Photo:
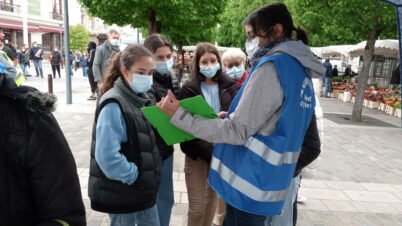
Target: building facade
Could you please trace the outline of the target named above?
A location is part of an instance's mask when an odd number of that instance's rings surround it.
[[[61,47],[60,42],[63,31],[63,9],[62,0],[0,0],[0,33],[5,34],[5,39],[13,43],[17,47],[23,44],[27,44],[29,47],[34,42],[41,44],[46,52],[48,52],[54,47]],[[24,4],[27,4],[28,38],[28,43],[23,43],[23,8]]]

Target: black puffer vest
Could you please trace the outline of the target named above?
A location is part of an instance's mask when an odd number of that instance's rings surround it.
[[[170,73],[166,75],[163,75],[155,71],[153,74],[153,84],[152,88],[148,93],[148,94],[152,101],[152,104],[156,104],[157,102],[161,101],[161,99],[167,95],[168,90],[171,90],[177,99],[179,96],[180,87],[178,79],[174,75]],[[162,159],[166,159],[172,155],[174,150],[173,146],[168,146],[156,131],[156,137],[157,145],[161,155]]]
[[[96,112],[92,138],[90,168],[90,174],[88,190],[92,209],[102,212],[111,213],[128,213],[140,211],[150,208],[155,205],[160,182],[160,161],[159,152],[155,142],[155,138],[154,133],[150,125],[143,116],[140,108],[145,106],[149,100],[134,93],[120,78],[115,83],[114,87],[105,93],[101,98],[98,104]],[[138,176],[135,182],[131,186],[118,181],[108,179],[101,170],[95,159],[96,133],[96,129],[97,119],[103,107],[110,102],[118,103],[122,112],[125,121],[128,141],[121,144],[121,148],[120,152],[126,157],[129,162],[135,163],[138,168]]]

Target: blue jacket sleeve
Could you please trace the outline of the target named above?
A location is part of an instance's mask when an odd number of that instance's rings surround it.
[[[99,166],[108,179],[123,181],[122,182],[130,185],[134,183],[138,175],[137,166],[133,163],[128,161],[124,155],[120,153],[121,143],[127,141],[127,135],[125,122],[119,106],[117,103],[107,103],[102,109],[99,115],[96,128],[96,139],[95,158]]]

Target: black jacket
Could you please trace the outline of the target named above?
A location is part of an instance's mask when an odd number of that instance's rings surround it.
[[[392,74],[392,75],[391,79],[390,84],[396,85],[400,84],[400,67],[398,64],[397,68],[395,68]]]
[[[20,64],[25,64],[30,61],[29,60],[28,58],[27,60],[26,53],[26,52],[19,51],[17,54],[18,60]]]
[[[62,63],[62,59],[61,55],[59,51],[53,51],[52,56],[51,66],[52,65],[60,65]]]
[[[91,150],[90,171],[90,175],[88,189],[92,209],[103,212],[116,214],[125,213],[130,213],[145,210],[150,208],[156,204],[156,197],[158,192],[160,180],[160,159],[158,150],[155,141],[155,137],[151,126],[143,116],[140,108],[146,106],[150,100],[134,93],[123,81],[120,77],[115,83],[113,88],[106,92],[101,98],[97,108],[93,130]],[[120,153],[124,155],[129,162],[134,162],[138,169],[138,176],[135,182],[131,185],[126,184],[116,180],[112,180],[106,177],[97,163],[95,158],[96,142],[96,130],[97,118],[103,106],[111,102],[118,103],[122,112],[125,121],[127,134],[127,142],[121,144],[121,148]]]
[[[11,60],[14,61],[16,58],[17,57],[13,50],[7,46],[4,46],[2,50],[3,51],[4,51]]]
[[[89,56],[88,61],[88,70],[89,68],[92,72],[92,67],[96,51],[96,43],[92,41],[88,43],[88,52]]]
[[[177,78],[173,74],[163,75],[155,71],[153,74],[153,85],[151,89],[148,93],[148,95],[152,101],[152,104],[156,104],[157,102],[161,101],[161,98],[167,95],[168,90],[171,90],[178,99],[179,96],[180,86]],[[157,145],[161,155],[162,159],[165,159],[169,157],[173,154],[174,149],[172,145],[168,146],[155,130]]]
[[[41,47],[35,46],[37,47],[32,47],[30,51],[30,60],[41,60],[44,58],[42,58],[44,53],[43,53],[43,49],[39,48]],[[42,51],[37,58],[36,53],[40,50],[42,50]]]
[[[188,156],[195,160],[198,158],[202,159],[209,163],[210,163],[212,156],[213,149],[214,145],[206,141],[199,139],[188,141],[180,144],[182,151]],[[220,102],[222,111],[227,111],[233,99],[237,92],[240,87],[236,83],[236,82],[227,76],[223,75],[218,81],[219,88]],[[191,80],[186,82],[183,86],[180,91],[180,99],[184,99],[200,95],[203,96],[201,89],[201,82],[198,78],[194,76]],[[210,132],[213,133],[213,131]]]
[[[316,117],[315,112],[314,112],[309,126],[306,132],[303,142],[300,155],[297,163],[294,175],[295,176],[299,175],[301,173],[302,169],[311,163],[320,155],[321,151],[321,144],[319,134],[317,127]]]
[[[62,225],[53,220],[57,219],[65,221],[71,225],[86,225],[85,209],[82,199],[75,161],[67,142],[58,124],[51,112],[55,102],[55,97],[48,94],[44,94],[30,87],[15,87],[14,81],[0,74],[0,225],[19,225],[23,226],[30,225]]]

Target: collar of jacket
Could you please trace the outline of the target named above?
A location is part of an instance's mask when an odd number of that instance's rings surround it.
[[[218,81],[219,93],[222,93],[222,91],[230,88],[237,83],[232,79],[229,77],[225,75],[222,75],[219,79]],[[201,82],[203,81],[199,80],[195,75],[189,82],[188,84],[188,88],[197,95],[202,95],[201,86]]]
[[[13,79],[8,78],[1,74],[0,75],[0,94],[17,101],[21,103],[21,105],[25,107],[25,109],[31,112],[53,112],[55,109],[55,104],[57,100],[56,96],[52,94],[47,93],[43,93],[36,89],[32,87],[27,86],[23,86],[17,87]]]
[[[119,46],[112,46],[109,40],[106,40],[104,43],[105,46],[108,50],[113,51],[118,51],[116,52],[120,51]]]
[[[156,71],[153,74],[153,76],[154,80],[161,84],[170,83],[172,82],[171,72],[170,72],[167,74],[163,75]]]
[[[117,79],[114,85],[114,87],[115,87],[121,91],[124,95],[129,97],[136,107],[140,108],[145,106],[149,106],[151,103],[151,101],[147,94],[138,94],[134,93],[125,81],[121,78],[121,77]]]

